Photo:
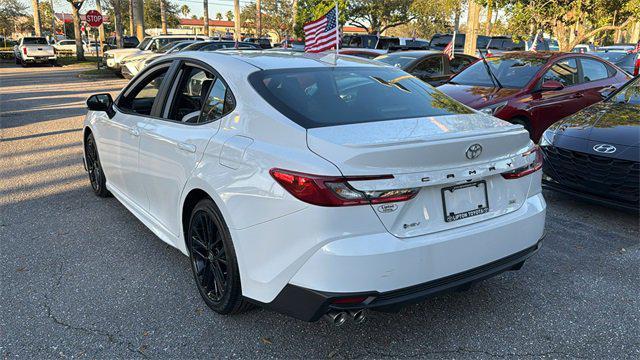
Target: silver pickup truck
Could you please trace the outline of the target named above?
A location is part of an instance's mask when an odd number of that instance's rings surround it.
[[[23,37],[14,48],[14,52],[16,64],[21,64],[22,66],[26,66],[31,63],[48,63],[55,65],[57,61],[57,56],[54,49],[45,37]]]

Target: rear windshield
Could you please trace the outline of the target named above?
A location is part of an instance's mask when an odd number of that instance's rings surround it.
[[[470,109],[401,70],[389,67],[354,67],[332,68],[318,68],[289,69],[257,71],[249,76],[249,81],[261,96],[276,109],[296,123],[306,128],[322,127],[408,118],[413,118],[472,113]]]
[[[46,39],[44,38],[24,38],[23,41],[23,45],[47,45],[48,43]]]
[[[616,63],[622,60],[626,57],[628,56],[628,54],[624,52],[592,52],[589,54],[594,55],[613,63]]]
[[[395,54],[387,55],[382,55],[376,58],[375,60],[397,67],[401,68],[405,68],[409,64],[417,59],[423,55],[407,55],[400,52]]]

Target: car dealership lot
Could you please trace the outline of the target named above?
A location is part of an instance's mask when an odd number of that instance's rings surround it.
[[[2,215],[0,219],[1,270],[0,287],[0,350],[4,357],[197,357],[395,357],[486,358],[490,357],[607,358],[637,358],[640,354],[637,330],[640,326],[638,216],[579,202],[569,197],[544,191],[548,202],[547,236],[542,249],[518,273],[507,273],[481,283],[468,292],[445,295],[407,308],[397,314],[370,313],[366,323],[337,328],[323,322],[306,323],[259,308],[236,317],[223,317],[210,311],[197,294],[187,258],[158,239],[116,200],[95,198],[82,166],[81,129],[87,95],[107,91],[115,94],[126,83],[122,80],[89,80],[76,78],[77,70],[43,67],[24,69],[2,65],[0,76],[0,117],[2,128],[0,180]]]

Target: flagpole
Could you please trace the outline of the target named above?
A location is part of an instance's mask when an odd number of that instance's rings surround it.
[[[452,38],[452,53],[451,58],[452,60],[455,56],[455,44],[456,36],[457,32],[454,30]]]
[[[335,63],[337,66],[337,62],[339,51],[340,41],[339,22],[339,13],[338,0],[335,1],[336,13],[336,40],[335,59]]]

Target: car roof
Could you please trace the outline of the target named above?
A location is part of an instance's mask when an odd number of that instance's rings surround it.
[[[379,67],[380,63],[366,59],[345,55],[339,55],[336,63],[334,52],[316,53],[308,53],[282,50],[280,51],[273,51],[253,50],[247,51],[230,49],[223,52],[208,52],[192,51],[180,53],[180,55],[193,57],[202,61],[215,63],[220,56],[229,57],[248,64],[263,70],[298,68],[329,67],[348,67],[352,66],[365,67]]]

